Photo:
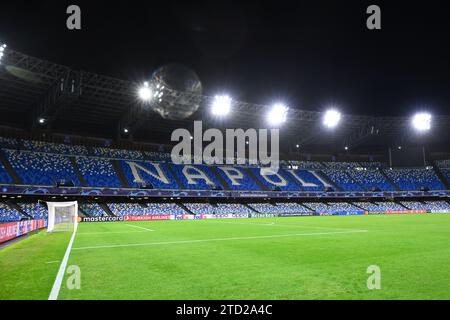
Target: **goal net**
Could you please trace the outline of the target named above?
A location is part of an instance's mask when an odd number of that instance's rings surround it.
[[[70,232],[75,231],[78,223],[78,202],[47,202],[48,210],[48,217],[47,232],[56,232],[63,231]]]

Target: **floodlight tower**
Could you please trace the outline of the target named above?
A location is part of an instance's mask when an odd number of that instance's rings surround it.
[[[222,117],[227,115],[230,113],[231,109],[231,104],[232,100],[229,96],[225,95],[219,95],[214,97],[214,99],[211,106],[211,111],[214,116]]]
[[[269,124],[276,126],[286,122],[288,110],[288,107],[281,103],[276,103],[268,113],[266,117]]]
[[[7,46],[5,43],[0,42],[0,64],[1,66],[3,55],[4,57],[5,50]]]
[[[139,96],[139,97],[142,101],[146,102],[150,101],[153,97],[153,93],[151,88],[150,87],[148,82],[144,82],[144,84],[140,87],[138,92]]]
[[[341,119],[341,113],[338,111],[334,109],[330,109],[326,111],[323,117],[323,123],[326,127],[331,129],[337,127]]]
[[[413,126],[415,130],[422,133],[430,130],[431,128],[431,124],[432,118],[431,114],[430,114],[426,112],[419,112],[414,115],[411,120],[412,126]]]

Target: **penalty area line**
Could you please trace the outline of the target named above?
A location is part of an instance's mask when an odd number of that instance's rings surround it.
[[[74,230],[67,248],[63,259],[61,263],[54,283],[52,289],[48,298],[48,300],[57,300],[60,290],[62,282],[67,265],[71,250],[72,250],[72,246],[75,238],[78,225],[79,224],[75,224]]]
[[[272,235],[262,236],[240,237],[218,238],[191,240],[172,241],[145,243],[127,244],[119,245],[121,244],[111,245],[90,246],[84,247],[78,247],[72,249],[74,250],[104,249],[111,248],[131,247],[146,246],[169,245],[172,244],[186,244],[207,242],[228,241],[242,240],[265,239],[276,238],[289,237],[310,236],[331,235],[336,234],[340,234],[363,233],[368,232],[368,230],[353,230],[351,231],[345,231],[323,232],[308,233],[286,234]]]
[[[139,228],[147,231],[155,231],[155,230],[147,228],[142,227],[129,224],[124,224],[131,227]]]

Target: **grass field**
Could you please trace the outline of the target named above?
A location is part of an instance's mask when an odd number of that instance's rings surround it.
[[[66,287],[67,273],[60,291],[59,299],[450,299],[450,215],[438,214],[423,215],[400,215],[315,217],[215,220],[89,223],[80,223],[69,259],[68,265],[78,265],[81,271],[81,288],[70,290]],[[66,249],[71,235],[66,233],[49,234],[42,232],[0,250],[0,299],[47,299]],[[367,269],[370,264],[381,267],[381,290],[367,289]]]

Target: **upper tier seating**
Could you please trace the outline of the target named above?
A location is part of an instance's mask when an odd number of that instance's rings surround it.
[[[450,183],[450,168],[441,168],[440,170],[444,177],[447,179],[448,183]]]
[[[110,160],[97,158],[77,157],[76,162],[82,175],[88,186],[93,187],[101,187],[118,188],[122,187],[122,186],[112,165]]]
[[[0,163],[0,184],[4,183],[5,184],[9,184],[13,182],[12,178],[10,177],[2,163]]]
[[[353,180],[361,185],[365,190],[372,191],[372,189],[377,188],[382,191],[395,191],[394,186],[386,180],[386,179],[379,170],[374,169],[364,170],[360,170],[355,169],[349,170],[347,172]]]
[[[326,183],[321,176],[314,170],[288,170],[288,172],[293,178],[296,181],[301,185],[301,189],[307,191],[323,191],[326,187],[331,186]]]
[[[246,168],[235,166],[231,166],[218,166],[211,169],[216,171],[225,181],[231,190],[261,190],[255,182],[249,175]]]
[[[361,166],[359,163],[355,162],[324,162],[325,167],[328,168],[338,170],[344,170],[353,169]]]
[[[433,169],[417,168],[411,168],[409,169],[404,168],[400,169],[390,169],[384,171],[389,178],[402,190],[419,190],[425,186],[431,190],[445,190],[444,186],[435,173]]]
[[[183,189],[209,190],[214,188],[218,188],[224,189],[224,188],[216,176],[212,173],[211,168],[205,165],[185,165],[169,164],[183,185]]]
[[[294,167],[296,167],[296,169],[304,169],[319,170],[323,168],[323,164],[317,161],[298,161],[292,160],[294,161],[289,161],[290,165]]]
[[[351,179],[349,175],[346,174],[346,171],[342,170],[328,169],[323,169],[322,171],[337,185],[345,191],[363,191],[363,189]]]
[[[387,164],[383,162],[359,162],[362,168],[367,168],[367,169],[371,168],[372,169],[377,169],[386,168],[387,166]]]
[[[148,151],[144,151],[144,155],[146,159],[146,160],[155,161],[164,161],[171,162],[171,155],[170,153],[154,152]]]
[[[19,144],[18,140],[11,138],[0,137],[0,148],[13,149],[17,149],[19,148]]]
[[[447,160],[442,160],[436,161],[437,166],[440,168],[450,168],[450,159],[445,159]]]
[[[143,158],[143,154],[139,151],[131,150],[115,149],[100,147],[95,147],[97,148],[93,148],[93,153],[95,156],[119,159],[142,160]]]
[[[268,190],[272,190],[278,188],[283,191],[296,191],[300,190],[299,186],[291,180],[289,173],[282,169],[279,169],[277,173],[273,174],[270,169],[260,168],[249,168],[258,181],[265,186]]]
[[[156,189],[178,189],[180,188],[173,175],[168,168],[169,164],[160,162],[129,161],[121,160],[119,162],[130,187],[138,187],[144,183],[151,186]]]
[[[271,169],[234,165],[213,166],[201,165],[179,165],[170,163],[170,154],[166,152],[122,150],[103,147],[89,147],[46,142],[4,138],[0,137],[0,146],[7,162],[0,162],[0,184],[12,184],[16,175],[25,185],[54,186],[56,181],[65,180],[73,182],[75,186],[82,186],[105,188],[119,188],[124,187],[139,188],[144,184],[151,188],[159,189],[224,190],[228,189],[243,191],[247,190],[316,191],[323,191],[334,185],[345,191],[370,191],[377,189],[384,191],[395,191],[397,186],[402,190],[411,191],[426,188],[433,190],[444,190],[445,186],[432,169],[420,168],[410,169],[381,169],[387,164],[379,162],[344,162],[280,161],[281,166],[276,174],[269,174]],[[442,160],[436,162],[444,176],[450,181],[450,160]],[[6,171],[8,161],[14,171]],[[76,162],[76,166],[72,168],[73,158]],[[121,170],[116,170],[116,163]],[[383,173],[387,174],[388,180]]]
[[[77,145],[71,145],[54,143],[38,141],[32,141],[24,140],[23,145],[25,149],[30,151],[37,152],[49,153],[69,155],[88,155],[88,151],[86,147]]]
[[[10,163],[22,180],[24,184],[34,185],[53,186],[57,180],[63,179],[68,181],[72,181],[76,186],[79,186],[79,182],[68,157],[59,155],[21,151],[17,151],[5,150],[5,153]]]

